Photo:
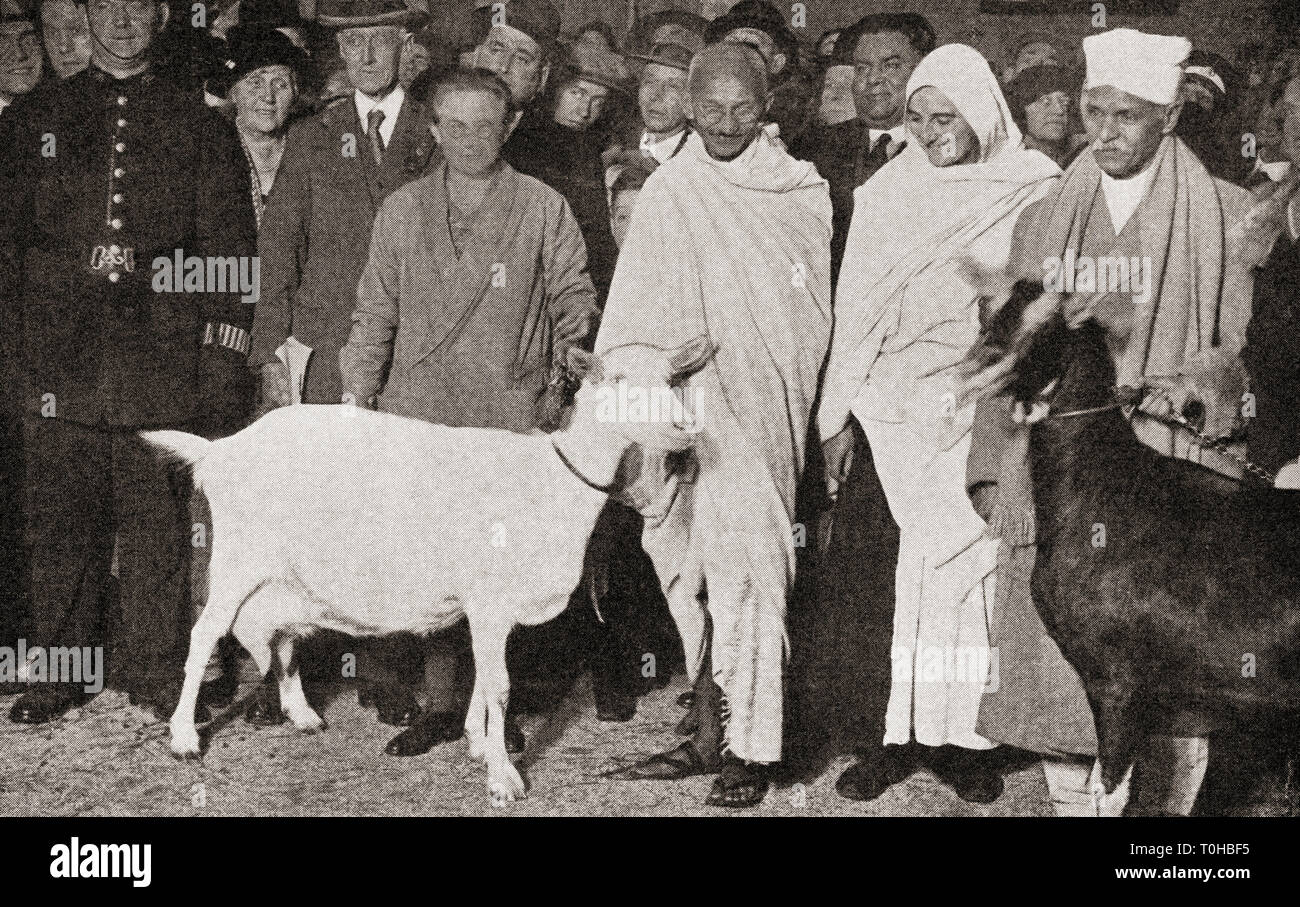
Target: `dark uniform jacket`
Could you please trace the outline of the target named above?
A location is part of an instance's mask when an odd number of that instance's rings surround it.
[[[307,368],[303,399],[306,403],[338,403],[343,396],[338,355],[348,338],[357,301],[358,282],[367,259],[374,217],[385,196],[426,172],[435,150],[424,108],[407,93],[379,167],[375,165],[352,95],[293,126],[264,212],[259,242],[262,270],[262,294],[256,313],[249,363],[256,367],[276,361],[275,351],[290,335],[314,350]]]
[[[0,173],[0,299],[6,300],[5,332],[21,324],[27,411],[83,423],[127,427],[188,421],[203,411],[205,393],[226,383],[232,370],[245,370],[243,355],[219,346],[201,347],[207,322],[248,328],[253,306],[240,301],[240,292],[155,292],[153,261],[160,256],[173,261],[178,248],[187,256],[248,259],[255,254],[255,226],[248,171],[233,128],[191,94],[149,71],[119,81],[93,66],[74,77],[40,86],[9,134],[8,163]]]

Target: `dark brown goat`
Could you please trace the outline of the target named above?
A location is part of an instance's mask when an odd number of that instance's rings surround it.
[[[1159,455],[1138,440],[1118,402],[1137,402],[1142,392],[1116,389],[1115,372],[1102,327],[1090,320],[1073,329],[1062,312],[1064,300],[1043,294],[1042,286],[1021,280],[1001,309],[988,318],[981,340],[967,358],[968,385],[982,396],[1004,393],[1019,401],[1032,401],[1057,378],[1048,416],[1032,426],[1030,449],[1039,549],[1032,579],[1033,599],[1047,630],[1083,682],[1096,723],[1102,782],[1108,795],[1125,780],[1147,735],[1166,731],[1173,717],[1186,710],[1200,712],[1215,725],[1253,723],[1267,714],[1300,710],[1300,492],[1249,488],[1197,464]]]

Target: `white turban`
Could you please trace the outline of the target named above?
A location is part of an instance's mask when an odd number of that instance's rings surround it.
[[[1085,90],[1101,86],[1110,86],[1157,104],[1167,105],[1176,102],[1183,73],[1183,66],[1192,49],[1191,42],[1182,37],[1146,34],[1133,29],[1119,28],[1084,38],[1082,43],[1087,63]]]

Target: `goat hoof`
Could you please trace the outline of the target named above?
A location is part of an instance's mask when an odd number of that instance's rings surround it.
[[[522,799],[526,796],[526,789],[521,776],[512,764],[507,762],[504,767],[490,772],[489,792],[494,804]]]
[[[171,751],[175,757],[184,761],[201,760],[200,740],[197,731],[191,727],[182,729],[173,729],[171,733]]]
[[[322,732],[328,728],[327,722],[318,715],[313,714],[310,718],[305,718],[301,720],[295,720],[294,724],[297,730],[305,734],[314,734]]]

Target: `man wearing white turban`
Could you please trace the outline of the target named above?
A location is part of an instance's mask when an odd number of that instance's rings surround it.
[[[1250,315],[1250,273],[1226,238],[1250,208],[1248,192],[1212,176],[1174,132],[1180,114],[1179,89],[1191,45],[1186,39],[1117,29],[1083,39],[1087,68],[1081,110],[1091,145],[1071,164],[1053,194],[1027,209],[1016,224],[1011,260],[1011,276],[1039,279],[1087,299],[1088,312],[1107,329],[1119,385],[1170,384],[1168,399],[1153,398],[1131,417],[1136,436],[1162,454],[1190,460],[1239,478],[1237,463],[1157,418],[1197,393],[1188,372],[1233,371]],[[1095,731],[1078,678],[1049,639],[1028,593],[1036,538],[1024,427],[1011,424],[1006,401],[993,399],[978,407],[967,478],[974,507],[1018,554],[1016,570],[999,568],[998,609],[993,631],[1001,661],[1001,688],[984,694],[978,730],[991,739],[1057,757],[1044,762],[1055,807],[1063,815],[1095,811],[1086,776],[1096,750]],[[1181,715],[1160,729],[1146,760],[1171,763],[1161,774],[1181,779],[1149,809],[1186,814],[1191,809],[1207,763],[1202,716]],[[1111,262],[1140,262],[1143,274],[1117,287],[1095,275],[1113,276]],[[1232,424],[1236,412],[1217,412],[1207,405],[1206,427]]]
[[[975,731],[981,693],[996,670],[987,634],[997,548],[965,495],[965,470],[974,406],[957,407],[952,370],[979,335],[978,292],[962,279],[959,262],[972,257],[994,271],[1005,267],[1018,214],[1050,191],[1061,170],[1041,152],[1027,150],[988,62],[974,48],[953,44],[939,47],[919,63],[906,86],[906,120],[912,137],[904,151],[855,192],[854,211],[836,294],[835,326],[818,415],[829,477],[839,476],[851,445],[850,414],[863,425],[889,506],[900,530],[890,696],[885,719],[884,746],[845,772],[836,789],[848,798],[868,800],[909,775],[922,753],[965,800],[988,803],[1001,794],[1002,782],[986,752],[996,745]]]

